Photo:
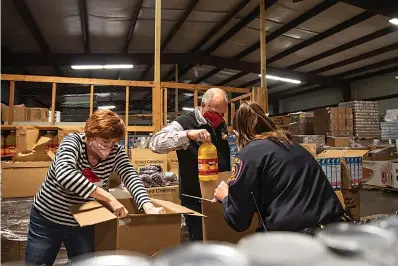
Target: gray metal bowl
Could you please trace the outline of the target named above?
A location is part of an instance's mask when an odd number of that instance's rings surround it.
[[[98,252],[84,255],[71,261],[66,265],[81,266],[133,266],[131,265],[138,266],[150,266],[151,264],[148,258],[145,257],[136,253],[124,251],[110,251],[108,252]]]

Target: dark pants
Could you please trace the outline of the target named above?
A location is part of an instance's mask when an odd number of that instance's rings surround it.
[[[29,225],[27,246],[25,256],[25,263],[28,265],[53,265],[62,243],[63,242],[67,251],[68,259],[91,252],[94,252],[94,227],[92,226],[85,227],[60,225],[49,220],[42,216],[38,210],[33,207],[30,216],[30,221]]]
[[[191,242],[194,241],[202,241],[203,239],[202,224],[202,218],[197,216],[185,215],[185,219],[188,230],[189,239]],[[197,212],[202,213],[201,202],[182,202],[183,206]]]

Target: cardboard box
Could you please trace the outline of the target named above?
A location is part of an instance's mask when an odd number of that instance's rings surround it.
[[[321,153],[317,155],[317,159],[326,175],[329,181],[335,189],[350,189],[354,188],[358,186],[362,183],[363,177],[363,158],[368,152],[368,150],[326,150]]]
[[[339,119],[344,121],[346,118],[346,109],[341,107],[338,107],[339,116],[338,117]]]
[[[315,157],[316,157],[317,151],[317,149],[316,144],[299,144],[302,146],[308,151]]]
[[[391,186],[394,188],[398,188],[398,162],[392,162],[391,165]]]
[[[278,129],[285,130],[289,130],[289,124],[290,124],[292,120],[290,116],[288,115],[284,115],[286,116],[278,116],[270,117],[273,121],[275,125],[276,125]]]
[[[163,200],[175,203],[180,205],[182,203],[181,202],[179,198],[179,185],[174,185],[176,186],[157,187],[151,188],[146,188],[146,190],[148,194],[151,198]]]
[[[27,108],[27,121],[34,122],[47,122],[48,120],[48,109],[46,108]]]
[[[363,163],[364,175],[364,184],[375,186],[384,187],[392,185],[391,182],[390,172],[391,170],[391,162],[389,161],[364,161]]]
[[[148,165],[160,165],[164,171],[167,169],[167,154],[160,154],[154,153],[149,149],[137,148],[133,148],[135,149],[131,149],[131,161],[136,170],[137,170]]]
[[[2,174],[1,198],[9,198],[30,197],[34,196],[38,191],[40,186],[44,180],[51,162],[1,162]]]
[[[176,173],[178,177],[179,173],[179,167],[177,153],[174,151],[167,154],[167,171]]]
[[[202,200],[202,213],[207,217],[202,220],[203,230],[203,234],[204,240],[209,241],[219,241],[232,243],[236,243],[242,238],[250,234],[255,233],[256,228],[258,228],[260,223],[258,223],[258,215],[254,215],[252,223],[248,230],[244,232],[237,232],[232,229],[225,221],[223,214],[223,205],[220,203],[213,203]],[[200,182],[202,197],[210,200],[214,198],[213,194],[215,189],[220,183],[222,181],[227,181],[231,176],[232,172],[220,172],[218,180],[214,181],[202,181]]]
[[[36,145],[39,138],[39,129],[38,129],[34,127],[18,127],[16,131],[17,140],[17,144],[16,149],[17,153],[27,150],[31,150]]]
[[[127,217],[120,219],[99,202],[93,201],[83,204],[70,207],[71,212],[80,226],[95,225],[95,251],[120,250],[134,251],[151,256],[160,250],[167,248],[173,248],[180,244],[181,218],[181,214],[194,215],[204,217],[202,215],[179,205],[169,202],[155,199],[151,199],[152,203],[157,207],[162,207],[166,209],[166,214],[154,215],[143,214],[138,211],[133,199],[129,195],[122,191],[111,192],[126,208],[130,213]]]
[[[328,137],[327,140],[327,145],[331,147],[348,147],[350,146],[350,142],[348,137]]]
[[[25,105],[14,105],[13,121],[18,122],[23,122],[27,120],[27,107],[26,109]],[[9,107],[5,105],[2,105],[2,121],[8,121],[8,111]]]

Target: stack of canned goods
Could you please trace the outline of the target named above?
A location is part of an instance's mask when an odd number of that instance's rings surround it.
[[[86,266],[95,265],[104,265],[109,266],[113,265],[160,266],[202,266],[206,265],[219,266],[258,266],[262,265],[283,266],[305,266],[309,265],[320,266],[398,266],[398,215],[390,215],[371,220],[366,224],[340,223],[328,225],[322,230],[318,231],[314,238],[300,233],[282,232],[270,232],[253,234],[244,238],[236,245],[211,242],[184,244],[177,248],[160,251],[151,258],[144,257],[134,254],[117,252],[116,254],[102,253],[84,257],[70,263],[70,265],[82,265]]]

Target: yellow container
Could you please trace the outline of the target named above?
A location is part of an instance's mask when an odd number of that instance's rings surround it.
[[[199,147],[198,152],[198,170],[199,180],[202,181],[208,181],[217,180],[218,178],[218,158],[217,151],[216,147],[211,143],[209,142],[205,142]]]

